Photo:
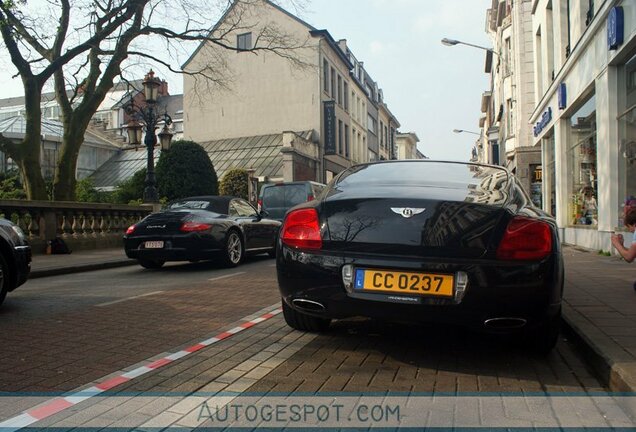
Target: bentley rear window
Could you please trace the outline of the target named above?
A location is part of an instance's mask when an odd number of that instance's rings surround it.
[[[338,180],[337,186],[353,186],[358,185],[369,186],[373,185],[382,186],[396,186],[400,185],[463,189],[490,191],[506,190],[509,180],[507,172],[501,168],[461,163],[445,162],[403,161],[395,161],[355,166],[344,172]]]

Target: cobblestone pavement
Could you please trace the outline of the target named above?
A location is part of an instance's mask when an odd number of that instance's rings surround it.
[[[449,394],[536,394],[569,395],[581,392],[601,392],[605,389],[591,374],[567,340],[561,340],[557,349],[547,358],[529,355],[519,343],[467,333],[458,329],[442,330],[434,327],[411,327],[356,320],[340,321],[325,335],[308,334],[290,330],[279,315],[246,331],[149,374],[138,380],[132,380],[108,392],[108,399],[101,396],[54,415],[36,424],[41,427],[69,428],[74,427],[125,427],[147,429],[168,426],[190,428],[215,425],[201,413],[203,403],[212,400],[216,403],[227,404],[238,398],[253,397],[252,402],[294,393],[291,400],[309,400],[316,395],[351,394],[364,393],[388,395]],[[598,421],[604,422],[601,409],[597,407],[594,416],[586,411],[561,413],[575,425],[598,425]],[[523,426],[542,425],[540,421],[518,419],[501,425]],[[631,421],[624,413],[614,419],[614,425],[629,426]],[[500,409],[513,410],[514,399]],[[532,418],[532,412],[525,408],[527,418]],[[514,420],[517,413],[506,417]]]

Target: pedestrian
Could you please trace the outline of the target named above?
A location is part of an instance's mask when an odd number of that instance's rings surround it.
[[[626,261],[630,263],[636,259],[636,208],[632,208],[626,215],[624,221],[625,225],[630,232],[633,233],[633,237],[630,248],[628,249],[624,247],[624,237],[620,234],[612,234],[611,239],[612,244]],[[636,290],[636,280],[633,285],[634,290]]]

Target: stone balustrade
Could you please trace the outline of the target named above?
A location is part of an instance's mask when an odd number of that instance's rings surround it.
[[[142,219],[152,211],[153,207],[89,203],[38,201],[12,200],[0,200],[0,217],[11,220],[23,230],[33,248],[33,253],[45,253],[47,242],[57,237],[64,239],[71,249],[93,249],[122,246],[122,237],[128,227]]]

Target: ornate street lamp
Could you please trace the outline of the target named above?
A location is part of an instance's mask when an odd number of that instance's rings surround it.
[[[154,149],[157,144],[157,136],[155,132],[161,122],[163,122],[163,128],[159,135],[159,143],[163,151],[169,150],[173,134],[169,131],[168,127],[172,124],[172,120],[165,110],[163,114],[158,113],[156,105],[158,98],[158,91],[161,85],[160,80],[154,76],[154,72],[150,70],[143,81],[145,101],[145,104],[141,107],[134,104],[132,96],[130,102],[125,109],[131,120],[126,127],[129,143],[134,146],[141,144],[142,132],[145,131],[144,145],[147,147],[147,171],[143,196],[144,203],[157,203],[159,200],[156,184],[156,178],[154,168]]]

